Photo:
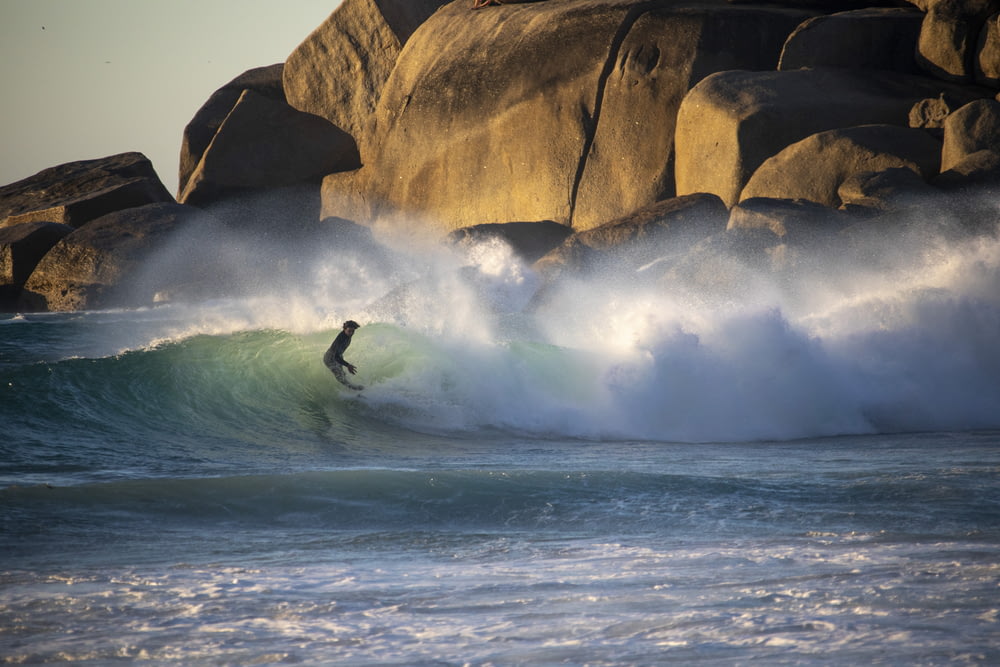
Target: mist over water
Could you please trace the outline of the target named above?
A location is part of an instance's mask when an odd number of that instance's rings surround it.
[[[308,337],[317,362],[345,318],[363,323],[348,356],[358,365],[367,399],[411,428],[460,431],[491,428],[534,435],[674,441],[741,441],[903,431],[995,428],[1000,419],[1000,242],[989,224],[976,235],[955,235],[950,212],[925,209],[899,224],[874,225],[847,253],[789,245],[767,259],[769,270],[723,250],[645,264],[638,271],[612,266],[549,284],[499,239],[458,247],[389,239],[377,244],[363,235],[324,245],[255,238],[251,243],[232,232],[214,259],[240,288],[235,298],[170,308],[182,317],[154,340],[122,340],[115,351],[203,334],[223,335],[238,331],[273,329]],[[686,260],[695,270],[670,270]],[[166,259],[156,270],[170,270]]]

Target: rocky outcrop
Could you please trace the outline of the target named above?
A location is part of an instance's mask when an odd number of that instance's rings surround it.
[[[239,291],[217,259],[220,238],[281,240],[281,271],[365,229],[364,256],[384,267],[394,263],[367,235],[384,232],[448,238],[459,245],[499,237],[552,281],[569,272],[609,268],[627,278],[670,282],[691,275],[730,288],[760,271],[782,271],[814,253],[836,252],[866,237],[864,228],[907,221],[928,198],[946,197],[953,216],[974,221],[962,231],[993,229],[997,212],[975,194],[1000,188],[996,89],[1000,86],[998,0],[919,0],[918,11],[888,0],[873,8],[863,0],[698,1],[654,0],[561,0],[491,3],[485,11],[472,11],[468,0],[346,0],[282,64],[251,70],[217,90],[186,127],[180,165],[180,200],[212,209],[211,225],[191,207],[174,204],[143,155],[129,154],[57,167],[0,190],[0,249],[7,303],[23,288],[26,308],[65,309],[148,304],[159,296]]]
[[[678,116],[676,144],[677,193],[709,192],[719,195],[727,205],[735,204],[751,176],[763,162],[789,145],[819,132],[868,124],[909,125],[909,111],[920,100],[946,92],[966,102],[981,94],[927,78],[887,72],[818,68],[780,72],[723,72],[707,78],[692,89],[682,103]]]
[[[718,196],[704,194],[696,194],[662,201],[634,212],[630,215],[591,229],[575,233],[535,263],[535,268],[551,278],[570,272],[581,273],[612,266],[626,273],[633,272],[652,262],[680,255],[704,239],[726,228],[728,213]]]
[[[217,90],[195,114],[183,131],[179,163],[178,196],[184,191],[191,176],[219,128],[244,92],[250,90],[264,97],[280,102],[286,102],[282,82],[283,62],[274,65],[251,69],[237,77]]]
[[[38,264],[24,285],[19,305],[22,309],[32,311],[62,311],[153,304],[157,293],[183,283],[188,283],[205,270],[205,263],[216,251],[208,247],[191,247],[178,250],[177,256],[184,258],[184,265],[160,275],[150,272],[154,267],[145,265],[155,252],[162,250],[177,232],[186,226],[203,221],[205,214],[195,208],[173,203],[158,203],[108,214],[68,234],[52,247]]]
[[[189,179],[179,199],[181,203],[203,206],[246,191],[264,190],[311,182],[318,184],[324,175],[338,171],[357,168],[360,164],[356,144],[350,136],[323,118],[296,110],[284,103],[272,100],[246,89],[219,127]]]
[[[296,109],[325,118],[351,135],[362,149],[362,155],[366,155],[372,115],[384,84],[391,73],[400,50],[414,30],[447,0],[343,0],[335,12],[295,49],[286,60],[283,73],[283,85],[287,101]]]
[[[726,231],[766,229],[780,239],[793,239],[821,233],[830,234],[840,230],[848,224],[846,217],[841,213],[809,200],[759,197],[744,200],[730,209]]]
[[[23,286],[40,261],[51,248],[74,229],[70,226],[51,222],[29,222],[0,228],[0,307],[5,312],[15,309]]]
[[[787,70],[811,67],[844,67],[849,68],[891,70],[909,73],[918,73],[915,54],[923,16],[921,12],[907,8],[867,8],[811,18],[799,25],[784,44],[778,69]]]
[[[906,167],[926,178],[934,177],[939,171],[941,156],[941,143],[924,130],[884,125],[868,125],[820,132],[788,146],[764,162],[752,176],[740,195],[740,200],[757,197],[767,197],[783,199],[806,199],[835,209],[842,204],[837,191],[843,182],[858,171],[879,171],[895,167]]]
[[[851,212],[858,217],[905,210],[913,203],[932,198],[938,192],[928,184],[925,178],[909,167],[892,167],[879,171],[856,171],[841,183],[837,191],[837,195],[841,202],[841,209]]]
[[[324,214],[371,222],[377,226],[395,229],[417,218],[446,230],[479,223],[548,219],[583,230],[673,194],[671,160],[674,118],[681,99],[693,82],[719,69],[738,67],[774,68],[783,39],[808,12],[762,7],[679,6],[665,2],[636,3],[619,0],[510,4],[471,14],[463,2],[443,6],[412,35],[400,55],[376,108],[377,148],[363,158],[366,167],[354,173],[332,177],[324,183]]]
[[[974,63],[974,76],[976,83],[996,89],[1000,89],[1000,12],[989,17],[981,30]]]
[[[959,82],[971,82],[974,77],[974,67],[980,34],[988,18],[1000,11],[1000,0],[910,0],[925,13],[918,42],[917,59],[920,67],[937,78]]]
[[[38,221],[55,222],[79,227],[98,217],[114,211],[160,202],[172,202],[173,198],[163,185],[148,159],[140,153],[131,152],[98,159],[73,162],[43,170],[33,176],[0,188],[0,227]]]
[[[948,116],[944,123],[944,142],[941,161],[941,170],[946,171],[951,169],[970,155],[985,150],[992,150],[1000,152],[1000,101],[983,99],[967,104]]]

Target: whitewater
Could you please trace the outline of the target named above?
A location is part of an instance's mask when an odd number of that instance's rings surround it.
[[[497,240],[457,247],[387,241],[289,253],[276,241],[228,239],[219,257],[244,289],[223,298],[129,310],[0,315],[0,660],[6,663],[295,664],[349,665],[994,664],[1000,661],[1000,243],[996,230],[955,236],[940,210],[866,238],[856,255],[838,257],[787,247],[768,272],[722,252],[693,267],[668,256],[626,273],[614,267],[551,284]],[[345,357],[358,366],[361,393],[341,387],[322,363],[323,353],[347,318],[362,323]],[[170,271],[167,257],[150,270]]]

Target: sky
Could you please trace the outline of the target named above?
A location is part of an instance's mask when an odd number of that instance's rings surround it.
[[[77,160],[94,159],[134,150],[147,155],[167,189],[176,195],[179,154],[184,127],[213,92],[246,70],[282,62],[340,4],[338,0],[143,0],[0,0],[0,186],[31,176],[45,168]]]

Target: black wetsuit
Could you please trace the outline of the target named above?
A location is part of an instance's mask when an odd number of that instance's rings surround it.
[[[354,386],[344,374],[344,368],[350,364],[343,358],[343,354],[350,345],[352,337],[341,331],[326,352],[323,359],[324,363],[334,374],[340,382],[350,387]]]

